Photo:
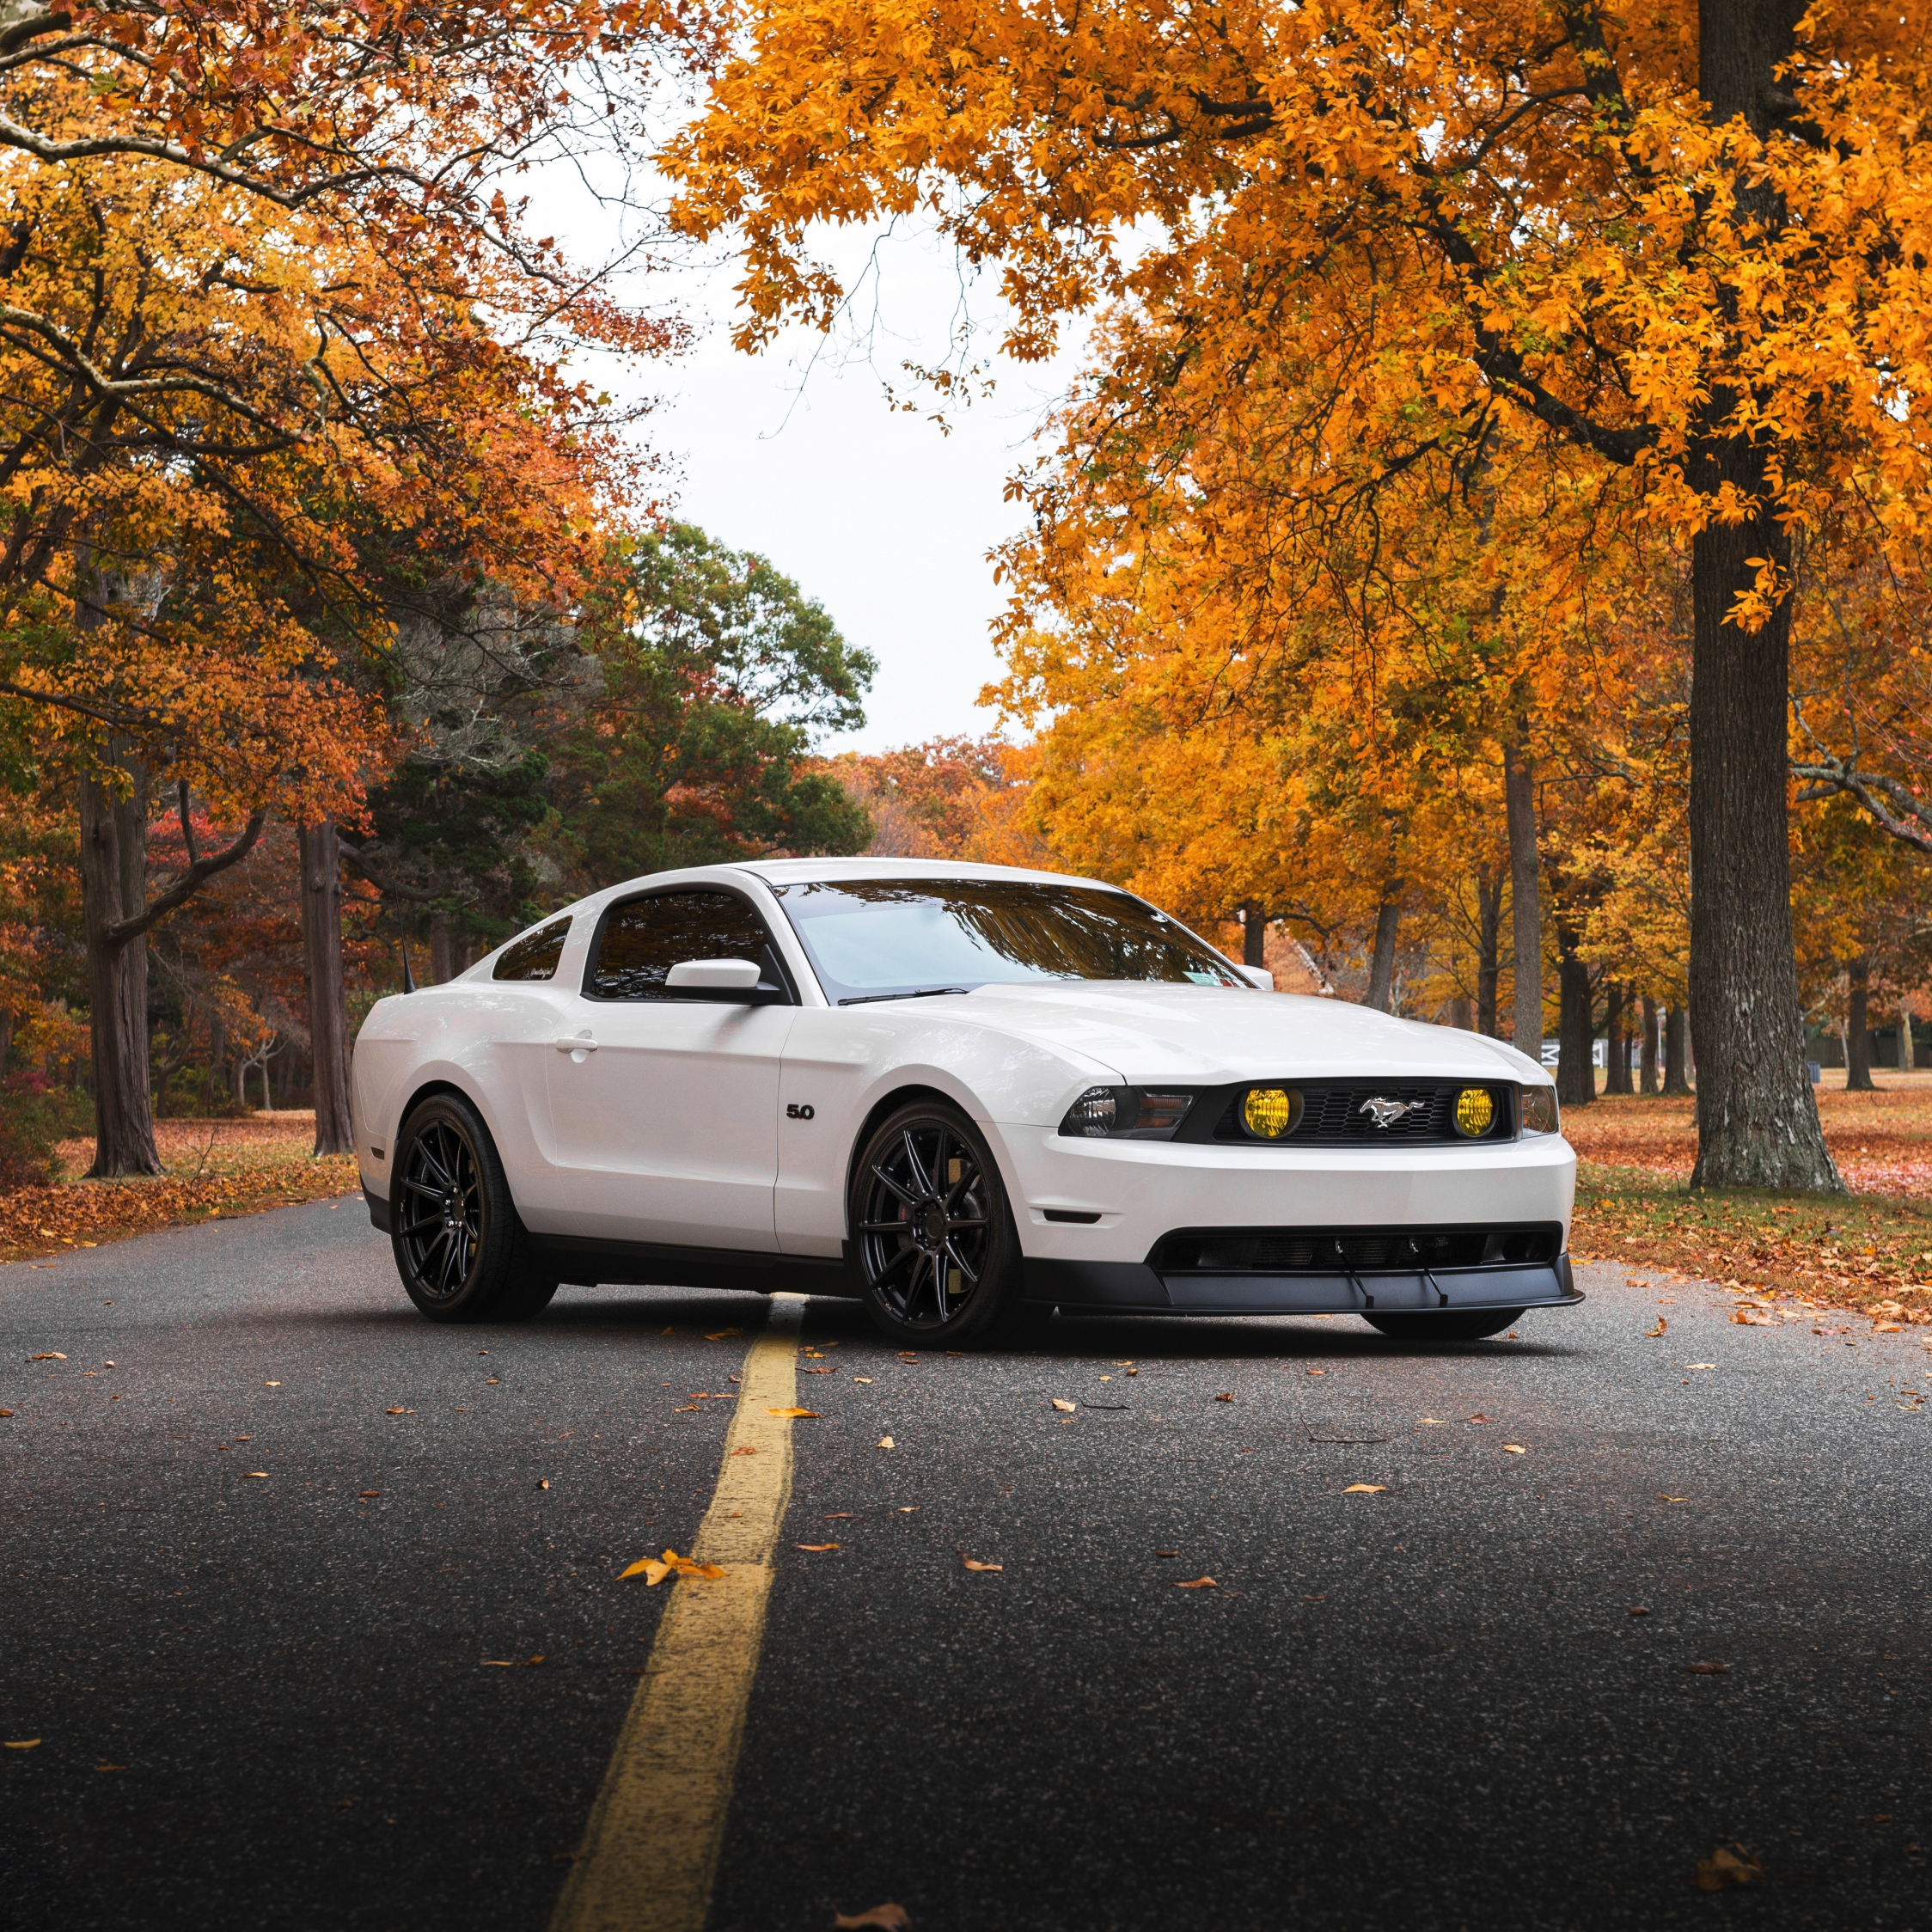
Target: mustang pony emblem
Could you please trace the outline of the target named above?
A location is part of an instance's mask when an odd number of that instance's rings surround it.
[[[1366,1098],[1357,1111],[1372,1116],[1376,1128],[1385,1130],[1408,1114],[1424,1109],[1428,1104],[1426,1098],[1405,1102],[1385,1097],[1375,1096]]]

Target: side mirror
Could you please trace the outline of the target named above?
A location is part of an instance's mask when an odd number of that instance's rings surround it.
[[[1273,992],[1276,990],[1275,976],[1272,971],[1267,968],[1240,965],[1237,969],[1257,989]]]
[[[757,962],[726,958],[680,962],[670,968],[665,981],[667,989],[753,993],[761,985],[761,969]]]

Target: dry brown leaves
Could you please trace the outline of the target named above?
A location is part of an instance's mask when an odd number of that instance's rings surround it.
[[[1713,1891],[1748,1884],[1764,1876],[1762,1862],[1739,1843],[1719,1845],[1709,1857],[1697,1862],[1695,1884],[1700,1890]]]
[[[82,1249],[165,1227],[353,1193],[358,1185],[355,1159],[351,1156],[314,1158],[314,1114],[292,1112],[232,1121],[156,1122],[157,1146],[168,1171],[163,1177],[112,1182],[76,1182],[0,1195],[0,1258],[13,1259]],[[63,1142],[58,1150],[64,1172],[79,1174],[92,1162],[93,1142]]]
[[[903,1932],[912,1923],[903,1908],[894,1903],[887,1902],[855,1915],[836,1914],[833,1923],[834,1932],[846,1932],[846,1929],[878,1928],[880,1932]]]

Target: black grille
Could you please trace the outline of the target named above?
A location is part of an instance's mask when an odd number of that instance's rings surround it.
[[[1192,1230],[1171,1232],[1154,1245],[1148,1263],[1159,1273],[1371,1274],[1554,1262],[1560,1253],[1561,1227],[1556,1223],[1510,1227],[1474,1226],[1374,1230],[1266,1229]]]
[[[1467,1144],[1470,1138],[1458,1134],[1453,1122],[1458,1096],[1477,1082],[1420,1083],[1413,1080],[1296,1085],[1302,1100],[1302,1115],[1292,1132],[1266,1145],[1408,1145],[1448,1142]],[[1244,1087],[1230,1097],[1215,1124],[1214,1139],[1257,1143],[1242,1127],[1242,1110],[1248,1089]],[[1481,1140],[1508,1139],[1513,1131],[1510,1090],[1503,1085],[1483,1084],[1495,1106],[1495,1118]],[[1387,1101],[1405,1110],[1383,1127],[1377,1124],[1376,1110],[1366,1107],[1371,1100]]]

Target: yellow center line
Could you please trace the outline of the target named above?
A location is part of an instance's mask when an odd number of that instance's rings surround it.
[[[713,1498],[690,1553],[695,1560],[724,1567],[721,1580],[682,1578],[676,1581],[588,1823],[583,1844],[550,1924],[550,1932],[701,1932],[708,1912],[750,1691],[756,1674],[777,1542],[788,1502],[792,1475],[792,1420],[768,1412],[795,1406],[797,1351],[805,1296],[773,1295],[764,1330],[750,1348]]]

